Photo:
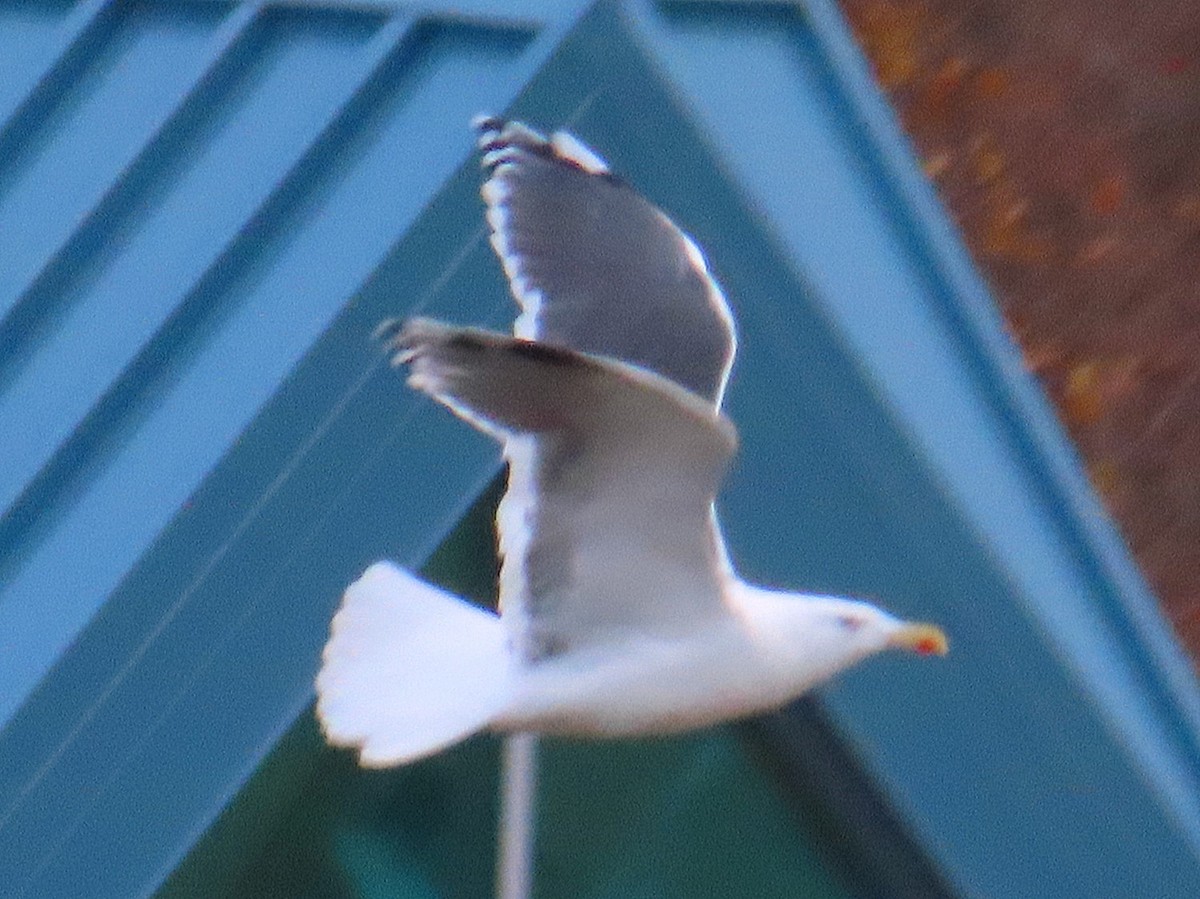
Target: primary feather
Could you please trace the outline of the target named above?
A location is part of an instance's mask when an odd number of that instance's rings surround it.
[[[719,407],[733,362],[736,345],[734,321],[722,292],[696,243],[655,206],[610,172],[604,160],[569,134],[559,132],[548,138],[520,123],[493,117],[476,119],[484,166],[490,175],[482,188],[494,246],[522,311],[514,330],[520,336],[616,359],[650,369]]]

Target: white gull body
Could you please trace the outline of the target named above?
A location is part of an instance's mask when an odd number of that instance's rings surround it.
[[[502,443],[510,477],[497,519],[502,565],[499,614],[474,606],[389,563],[377,563],[349,588],[334,622],[317,683],[319,718],[331,743],[357,747],[364,765],[392,765],[424,757],[483,729],[602,736],[674,732],[775,708],[865,657],[890,647],[942,654],[946,639],[934,626],[904,622],[863,601],[761,590],[737,579],[729,563],[712,504],[737,445],[735,428],[719,409],[736,347],[731,313],[698,248],[663,213],[610,174],[601,159],[566,134],[547,139],[519,124],[486,118],[478,122],[488,179],[483,190],[495,246],[522,310],[514,337],[422,319],[384,325],[384,335],[410,373],[408,382]]]

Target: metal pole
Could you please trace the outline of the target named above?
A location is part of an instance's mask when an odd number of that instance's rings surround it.
[[[537,737],[530,733],[516,733],[505,737],[503,748],[500,821],[497,868],[497,899],[530,899],[533,881],[537,786]]]

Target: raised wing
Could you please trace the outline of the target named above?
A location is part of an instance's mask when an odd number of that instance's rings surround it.
[[[501,440],[510,465],[508,489],[498,516],[503,564],[501,579],[501,614],[527,659],[535,660],[591,644],[605,643],[632,634],[678,634],[726,613],[721,580],[727,576],[711,514],[712,501],[737,445],[733,425],[705,401],[658,375],[614,361],[482,330],[454,327],[418,318],[407,323],[389,342],[399,351],[395,361],[411,366],[409,384],[435,398],[477,427]]]
[[[548,139],[520,123],[487,116],[476,120],[484,168],[491,174],[482,189],[494,245],[522,311],[515,326],[515,334],[631,363],[652,370],[720,406],[736,347],[734,323],[727,304],[698,247],[663,212],[609,172],[603,160],[569,134],[560,131]]]

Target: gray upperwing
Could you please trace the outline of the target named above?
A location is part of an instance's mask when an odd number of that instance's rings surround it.
[[[482,188],[494,246],[523,312],[515,328],[517,334],[628,362],[656,372],[719,406],[736,349],[734,324],[726,302],[695,243],[661,211],[608,171],[605,162],[568,134],[558,132],[549,139],[523,125],[498,118],[482,118],[476,121],[484,166],[491,175]]]
[[[498,516],[502,555],[501,602],[503,617],[528,659],[534,660],[629,633],[677,633],[727,611],[723,603],[721,550],[711,515],[711,504],[737,444],[733,425],[705,401],[660,376],[614,361],[495,333],[419,319],[410,322],[390,341],[410,370],[409,383],[503,442],[510,467],[508,488]]]

